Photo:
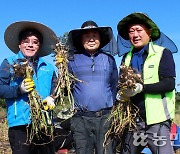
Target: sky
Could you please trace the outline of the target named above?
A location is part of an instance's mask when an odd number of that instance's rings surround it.
[[[77,28],[80,28],[83,22],[87,20],[93,20],[100,26],[108,26],[112,27],[115,38],[117,35],[117,25],[120,20],[129,14],[135,12],[143,12],[149,15],[150,18],[156,23],[160,30],[173,40],[179,50],[178,53],[173,54],[176,66],[176,90],[180,93],[180,86],[177,85],[180,84],[180,0],[170,0],[172,1],[164,0],[31,0],[27,1],[23,0],[0,0],[0,63],[7,57],[14,55],[8,48],[4,42],[4,33],[7,27],[14,22],[19,21],[35,21],[44,24],[50,28],[55,32],[57,36],[62,36],[64,33]],[[118,68],[121,61],[121,57],[115,57]],[[44,58],[53,63],[53,58],[48,56]]]

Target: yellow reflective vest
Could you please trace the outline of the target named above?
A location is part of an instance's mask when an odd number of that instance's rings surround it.
[[[165,121],[169,119],[173,119],[175,115],[175,90],[171,91],[173,92],[166,92],[164,97],[163,98],[161,94],[155,94],[145,93],[145,101],[146,117],[146,121],[147,125],[158,123]],[[159,73],[158,75],[159,66],[162,55],[164,49],[165,48],[157,45],[154,45],[151,41],[149,44],[149,52],[147,57],[144,63],[143,70],[143,76],[144,84],[151,84],[159,82]],[[129,67],[130,63],[132,56],[132,49],[126,56],[125,61],[125,65]]]

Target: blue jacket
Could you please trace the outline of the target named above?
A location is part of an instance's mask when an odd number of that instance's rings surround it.
[[[26,94],[20,94],[19,86],[23,79],[15,77],[11,65],[18,59],[23,59],[24,57],[20,51],[18,54],[12,57],[5,59],[1,65],[0,70],[0,97],[1,97],[6,99],[7,107],[7,116],[9,128],[10,127],[22,125],[26,125],[31,123],[30,108],[28,103],[29,103],[28,95]],[[40,57],[37,61],[37,67],[35,72],[33,76],[34,84],[35,82],[35,87],[42,100],[45,98],[50,95],[52,86],[53,76],[55,74],[54,69],[52,65],[46,62],[41,58]]]
[[[75,53],[74,55],[74,59],[69,61],[69,69],[72,74],[79,79],[83,81],[83,83],[76,81],[73,87],[73,94],[75,101],[75,105],[79,110],[96,111],[100,110],[104,108],[112,107],[115,99],[116,93],[116,89],[118,78],[118,73],[116,64],[115,60],[112,56],[108,54],[103,52],[100,49],[100,51],[96,53],[92,56],[89,54],[85,52],[81,53]]]

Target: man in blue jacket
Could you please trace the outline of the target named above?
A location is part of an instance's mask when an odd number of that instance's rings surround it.
[[[9,131],[9,139],[13,154],[28,154],[32,153],[45,154],[50,154],[54,153],[51,143],[44,146],[34,146],[29,143],[28,140],[31,124],[30,108],[28,94],[31,91],[35,88],[42,99],[46,101],[51,110],[54,106],[54,99],[50,96],[53,83],[53,79],[55,78],[55,74],[54,69],[52,65],[44,61],[41,57],[50,54],[52,50],[52,46],[56,45],[56,36],[54,32],[50,29],[44,25],[36,22],[20,21],[12,24],[6,29],[4,37],[5,38],[5,42],[9,49],[17,55],[6,58],[2,63],[0,67],[0,97],[6,99],[7,109],[7,116]],[[32,79],[19,77],[16,76],[13,70],[12,65],[22,59],[26,59],[32,67],[34,72]],[[37,141],[40,143],[42,141]]]
[[[112,38],[113,33],[111,27],[100,27],[93,21],[87,21],[82,24],[81,28],[70,31],[69,36],[69,40],[70,44],[75,50],[73,58],[69,62],[69,69],[72,74],[80,80],[84,82],[75,82],[72,89],[75,102],[76,113],[72,118],[71,122],[71,126],[73,133],[74,140],[76,145],[76,150],[77,154],[91,154],[93,153],[102,154],[106,151],[107,154],[112,152],[112,145],[110,142],[107,146],[103,147],[104,138],[107,131],[110,125],[110,121],[106,121],[111,111],[111,109],[115,100],[116,93],[116,89],[118,77],[118,73],[116,63],[114,58],[109,54],[104,52],[102,48],[109,43]]]

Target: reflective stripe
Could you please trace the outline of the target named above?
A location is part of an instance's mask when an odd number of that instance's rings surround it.
[[[171,119],[171,118],[167,105],[167,100],[165,96],[162,100],[163,105],[164,109],[164,112],[167,119]]]

